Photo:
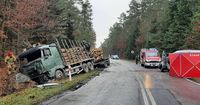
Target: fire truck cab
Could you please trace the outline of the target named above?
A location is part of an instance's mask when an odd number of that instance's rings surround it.
[[[140,56],[140,60],[141,66],[148,67],[159,67],[161,61],[161,57],[159,55],[159,51],[155,48],[148,48],[150,49],[143,48],[145,49],[141,49]]]

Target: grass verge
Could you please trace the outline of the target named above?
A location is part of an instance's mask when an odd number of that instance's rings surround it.
[[[200,78],[190,78],[191,80],[195,82],[200,84]]]
[[[20,92],[15,93],[4,97],[0,97],[0,105],[34,105],[39,103],[50,98],[51,97],[55,95],[61,94],[63,92],[72,88],[77,84],[84,81],[88,80],[95,76],[99,75],[100,71],[96,70],[88,73],[81,74],[79,75],[73,76],[72,81],[65,80],[59,82],[63,83],[62,85],[55,87],[40,89],[42,88],[32,88],[26,89]]]

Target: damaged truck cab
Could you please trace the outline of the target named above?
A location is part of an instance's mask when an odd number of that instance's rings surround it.
[[[20,65],[20,72],[28,76],[33,80],[39,83],[46,82],[48,81],[48,78],[54,78],[55,76],[56,70],[62,70],[63,73],[65,71],[61,69],[65,68],[64,67],[64,65],[59,53],[58,48],[57,50],[56,44],[52,44],[48,45],[45,45],[32,48],[23,53],[19,56],[21,67]]]

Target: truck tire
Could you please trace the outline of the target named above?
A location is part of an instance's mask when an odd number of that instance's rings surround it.
[[[106,62],[104,64],[105,69],[106,68],[110,65]]]
[[[86,73],[89,72],[89,69],[87,64],[85,63],[82,65],[83,69]]]
[[[160,69],[162,69],[162,64],[161,64],[157,67]]]
[[[110,66],[110,60],[108,63],[108,66]]]
[[[35,79],[34,81],[38,83],[38,84],[42,84],[47,83],[49,79],[47,75],[45,74],[43,74],[43,75]]]
[[[55,73],[55,79],[60,80],[64,78],[65,77],[63,72],[61,70],[57,70]]]
[[[161,67],[160,71],[161,69],[161,72],[163,72],[167,69],[163,67]]]
[[[92,62],[88,62],[87,65],[89,69],[90,70],[94,70],[94,66]]]
[[[143,66],[145,65],[141,63],[142,68]]]

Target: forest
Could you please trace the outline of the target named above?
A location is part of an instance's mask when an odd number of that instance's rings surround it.
[[[160,51],[164,50],[168,53],[171,53],[177,50],[188,49],[200,49],[200,1],[198,0],[141,0],[139,3],[138,0],[131,0],[128,11],[121,13],[118,20],[110,29],[109,37],[106,39],[102,45],[102,49],[103,48],[107,54],[117,54],[124,58],[133,59],[139,52],[141,48],[156,48]],[[134,54],[131,54],[131,50],[135,52]]]
[[[11,50],[15,52],[15,54],[19,54],[24,48],[29,48],[35,43],[47,44],[52,42],[57,37],[59,37],[80,40],[85,40],[95,47],[96,35],[93,28],[92,19],[92,7],[89,0],[0,0],[0,53],[2,57],[6,50]]]

